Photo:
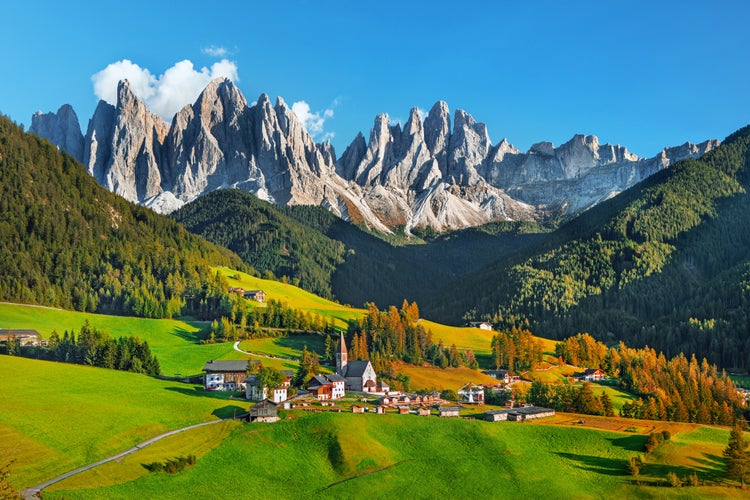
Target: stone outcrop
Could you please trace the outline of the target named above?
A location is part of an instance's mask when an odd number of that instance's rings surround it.
[[[399,225],[407,229],[429,226],[438,231],[463,228],[498,220],[534,219],[551,214],[574,215],[616,194],[682,158],[698,156],[718,146],[718,140],[666,149],[652,159],[637,158],[623,147],[600,143],[595,136],[577,135],[558,148],[547,142],[536,143],[524,154],[504,139],[493,146],[486,126],[461,109],[454,113],[452,126],[448,104],[438,101],[424,119],[415,107],[404,125],[391,123],[387,114],[377,115],[368,138],[359,133],[338,160],[331,144],[317,144],[281,97],[273,104],[265,93],[251,107],[237,87],[225,77],[211,81],[194,103],[177,112],[169,126],[133,94],[127,81],[119,82],[116,106],[100,101],[83,137],[71,106],[62,106],[57,113],[35,114],[30,129],[77,157],[100,184],[130,200],[167,214],[210,190],[238,187],[274,203],[322,205],[344,219],[386,232]]]
[[[49,113],[43,114],[40,110],[32,116],[30,131],[48,140],[69,154],[81,163],[83,161],[84,145],[84,139],[76,113],[69,104],[63,104],[56,113]]]

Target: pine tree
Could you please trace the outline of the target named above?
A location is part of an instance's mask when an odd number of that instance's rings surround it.
[[[745,479],[750,471],[750,454],[748,454],[748,443],[743,436],[743,432],[740,426],[736,425],[731,431],[727,447],[724,449],[723,454],[726,460],[726,476],[731,479],[739,480],[744,489]]]

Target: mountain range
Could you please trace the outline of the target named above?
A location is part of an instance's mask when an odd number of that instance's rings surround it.
[[[667,148],[653,158],[639,158],[620,145],[600,144],[596,136],[578,135],[556,149],[549,141],[535,144],[524,154],[504,139],[493,146],[486,127],[463,110],[455,110],[452,121],[447,103],[438,101],[424,118],[415,107],[404,125],[391,123],[387,114],[377,115],[368,139],[360,132],[339,158],[330,144],[316,143],[281,97],[273,105],[265,93],[251,106],[230,79],[222,78],[211,81],[194,103],[180,110],[169,125],[150,111],[124,80],[118,84],[116,106],[100,100],[83,136],[74,109],[66,104],[55,113],[35,113],[29,130],[49,140],[79,160],[101,185],[129,200],[167,214],[202,195],[220,188],[239,188],[281,205],[321,205],[345,220],[387,233],[401,226],[408,235],[413,228],[430,228],[440,232],[505,220],[537,220],[553,217],[572,217],[613,196],[679,160],[700,155],[719,146],[716,140]]]

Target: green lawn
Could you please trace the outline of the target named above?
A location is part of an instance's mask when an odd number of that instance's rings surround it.
[[[383,416],[323,413],[307,415],[275,424],[247,424],[238,428],[218,446],[202,456],[194,467],[176,475],[146,474],[134,480],[98,489],[79,489],[82,484],[62,483],[59,490],[46,492],[45,498],[115,499],[142,498],[178,499],[189,498],[234,498],[239,496],[284,498],[318,497],[329,498],[399,498],[405,495],[418,498],[492,498],[509,496],[513,498],[626,498],[743,496],[739,489],[708,487],[680,489],[637,485],[626,473],[626,460],[640,451],[647,436],[576,428],[563,428],[534,423],[516,424],[392,415]],[[647,483],[661,479],[670,471],[684,472],[684,457],[681,462],[647,465],[660,476],[640,478]],[[716,462],[699,462],[701,478],[715,477],[722,469]],[[108,469],[111,482],[120,474],[114,465]],[[694,453],[688,448],[685,453],[689,458]]]
[[[325,353],[325,335],[296,335],[272,338],[272,337],[245,340],[241,342],[240,347],[244,350],[256,353],[293,359],[299,359],[305,347],[310,351],[318,353],[321,358]]]
[[[230,394],[207,393],[197,386],[159,380],[143,375],[84,366],[5,356],[0,356],[0,363],[5,381],[0,386],[0,457],[13,460],[12,482],[20,486],[29,486],[131,447],[139,442],[169,430],[195,423],[231,416],[236,412],[246,411],[249,406],[244,399],[228,399]]]
[[[158,357],[163,374],[171,376],[178,373],[183,375],[199,373],[207,360],[214,359],[243,359],[247,357],[235,351],[231,343],[200,345],[201,331],[208,326],[204,323],[164,319],[150,319],[105,315],[0,303],[0,328],[25,328],[36,329],[46,338],[54,329],[61,335],[66,330],[78,332],[86,320],[97,329],[105,331],[114,337],[127,336],[136,336],[148,342],[153,353]]]

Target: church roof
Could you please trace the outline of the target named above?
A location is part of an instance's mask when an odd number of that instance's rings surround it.
[[[345,376],[348,377],[361,377],[364,373],[371,361],[365,360],[357,360],[355,361],[351,361],[345,366],[346,371]]]

